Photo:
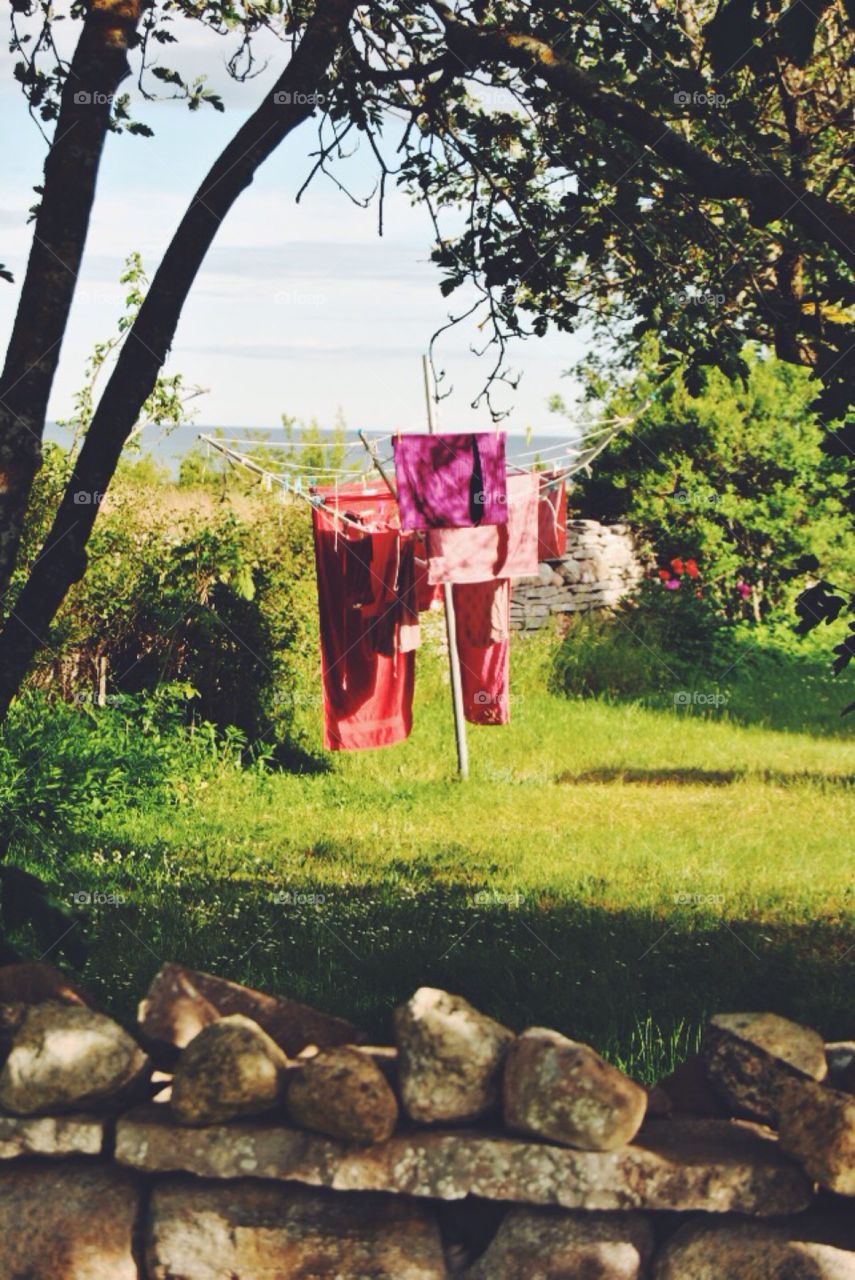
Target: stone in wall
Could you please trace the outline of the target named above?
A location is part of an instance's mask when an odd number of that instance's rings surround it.
[[[781,1084],[792,1078],[823,1080],[828,1073],[824,1044],[817,1032],[772,1013],[719,1014],[711,1019],[705,1031],[702,1052],[708,1078],[717,1092],[737,1114],[772,1123],[777,1121],[778,1095]]]
[[[85,1005],[93,1008],[93,1000],[81,985],[47,962],[40,961],[10,964],[0,967],[0,1005],[18,1003],[30,1005],[51,1001],[72,1005]]]
[[[810,1220],[801,1226],[797,1220],[788,1224],[758,1223],[727,1217],[721,1221],[687,1223],[678,1229],[658,1258],[654,1274],[656,1280],[725,1280],[810,1280],[855,1280],[855,1252],[836,1241],[832,1244],[823,1239],[825,1232],[812,1232]]]
[[[125,1170],[101,1166],[81,1160],[69,1160],[56,1165],[29,1162],[0,1169],[0,1275],[6,1280],[138,1280],[138,1271],[133,1252],[133,1234],[139,1206],[138,1180]]]
[[[394,1092],[384,1073],[370,1055],[357,1048],[342,1046],[321,1051],[288,1074],[286,1109],[293,1122],[304,1127],[342,1140],[368,1144],[388,1139],[394,1131],[398,1117],[398,1103]]]
[[[487,1250],[465,1274],[467,1280],[563,1280],[590,1278],[594,1280],[639,1280],[646,1275],[654,1247],[653,1232],[648,1219],[637,1213],[576,1213],[557,1210],[516,1208],[508,1213]]]
[[[812,1187],[799,1166],[780,1153],[774,1134],[748,1123],[713,1120],[660,1120],[649,1122],[631,1145],[609,1152],[587,1152],[472,1130],[423,1130],[400,1134],[365,1150],[291,1128],[247,1120],[193,1130],[175,1127],[164,1104],[151,1104],[122,1117],[117,1126],[116,1159],[124,1165],[147,1172],[186,1172],[209,1178],[248,1177],[293,1181],[345,1191],[380,1191],[450,1200],[471,1197],[595,1210],[639,1209],[729,1211],[762,1216],[799,1212],[812,1201]]]
[[[174,1177],[159,1184],[152,1195],[146,1251],[148,1280],[281,1280],[342,1280],[347,1277],[375,1280],[444,1280],[446,1272],[438,1225],[429,1207],[378,1195],[337,1195],[298,1187],[266,1186],[248,1180],[215,1185]]]
[[[513,1131],[532,1134],[589,1151],[609,1151],[625,1145],[635,1136],[645,1116],[648,1096],[642,1088],[586,1045],[572,1041],[552,1030],[541,1028],[529,1028],[513,1042],[508,1052],[503,1081],[503,1115],[506,1126]]]
[[[19,1115],[88,1108],[139,1092],[150,1074],[150,1064],[145,1054],[121,1026],[105,1016],[87,1007],[48,1001],[25,1008],[11,1040],[11,1047],[0,1074],[0,1108]]]
[[[307,1045],[314,1044],[321,1048],[364,1041],[365,1036],[346,1020],[330,1016],[289,998],[273,996],[210,974],[191,970],[174,963],[167,963],[159,970],[139,1008],[140,1029],[160,1064],[171,1065],[175,1060],[179,1049],[183,1048],[205,1027],[223,1017],[239,1013],[257,1022],[287,1056],[295,1056]]]
[[[501,1074],[505,1055],[514,1037],[511,1031],[477,1010],[463,998],[434,988],[422,987],[394,1013],[395,1037],[399,1053],[399,1085],[402,1102],[410,1117],[420,1123],[467,1121],[482,1117],[499,1106]]]
[[[104,1121],[96,1116],[83,1114],[31,1117],[0,1115],[0,1160],[29,1155],[49,1156],[86,1155],[99,1155],[104,1145]]]
[[[782,1148],[803,1163],[808,1174],[823,1186],[841,1195],[855,1196],[855,1095],[832,1089],[810,1081],[793,1079],[786,1082],[779,1092],[780,1140]]]
[[[178,1062],[172,1086],[170,1104],[175,1120],[188,1125],[215,1123],[243,1115],[261,1114],[281,1102],[288,1059],[276,1043],[253,1020],[237,1014],[222,1018],[202,1030],[183,1051]]]

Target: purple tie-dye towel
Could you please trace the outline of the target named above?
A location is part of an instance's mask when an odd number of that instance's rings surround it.
[[[431,434],[406,434],[395,438],[393,444],[401,525],[403,530],[419,530],[504,524],[508,519],[506,483],[505,432],[482,433]]]

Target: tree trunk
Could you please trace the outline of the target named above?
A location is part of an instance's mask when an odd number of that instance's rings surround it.
[[[91,0],[62,94],[60,110],[44,169],[43,194],[36,219],[30,254],[0,384],[0,597],[6,590],[17,560],[24,514],[32,483],[41,461],[41,445],[48,402],[77,281],[114,94],[128,72],[127,50],[136,30],[142,7],[141,0]]]
[[[155,275],[146,298],[125,341],[87,433],[45,544],[0,635],[0,720],[3,719],[69,587],[83,575],[86,563],[86,546],[97,514],[101,496],[106,492],[125,443],[152,388],[172,343],[184,302],[223,218],[252,180],[256,170],[294,128],[314,113],[325,75],[338,50],[342,47],[357,0],[320,0],[303,37],[278,83],[218,157],[187,209]]]

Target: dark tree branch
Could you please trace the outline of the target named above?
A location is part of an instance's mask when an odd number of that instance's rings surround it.
[[[684,174],[699,195],[716,200],[743,199],[751,206],[753,222],[759,226],[779,218],[788,220],[814,240],[829,247],[851,266],[855,266],[855,215],[773,171],[757,172],[745,165],[720,162],[673,130],[665,121],[634,102],[602,88],[596,80],[554,51],[548,44],[528,34],[486,29],[462,20],[440,0],[430,0],[445,28],[449,50],[470,66],[501,63],[535,74],[563,98],[576,104],[593,117],[616,128],[639,145],[649,148],[665,163]]]

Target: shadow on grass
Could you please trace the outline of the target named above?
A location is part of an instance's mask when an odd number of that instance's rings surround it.
[[[552,693],[586,697],[602,697],[615,704],[639,705],[690,722],[721,723],[815,736],[851,739],[855,732],[855,713],[843,716],[844,708],[855,700],[855,671],[847,670],[835,677],[828,662],[780,650],[762,648],[743,638],[727,659],[692,668],[672,658],[675,668],[664,685],[654,661],[640,682],[637,675],[627,686],[612,662],[604,674],[597,673],[596,662],[588,668],[584,664],[565,673],[564,682],[556,668],[550,683]]]
[[[787,787],[797,784],[811,784],[847,788],[855,785],[855,774],[837,774],[802,771],[789,772],[772,770],[709,770],[697,768],[651,769],[627,768],[602,768],[575,774],[568,771],[557,776],[554,781],[561,784],[580,784],[584,783],[605,784],[617,783],[656,786],[727,786],[750,779],[764,782],[770,785]]]
[[[110,1009],[127,1022],[159,964],[170,959],[307,1002],[353,1019],[379,1041],[389,1040],[391,1009],[421,985],[435,985],[463,994],[478,1007],[516,1029],[543,1024],[590,1043],[646,1081],[665,1073],[696,1043],[699,1028],[714,1011],[767,1009],[803,1022],[836,1039],[855,1036],[851,994],[855,980],[855,921],[783,923],[728,918],[703,908],[677,906],[661,913],[621,911],[562,900],[505,895],[486,888],[432,885],[343,889],[304,882],[287,890],[283,901],[281,885],[195,878],[158,896],[127,884],[123,904],[93,911],[87,923],[93,950],[83,977]]]

